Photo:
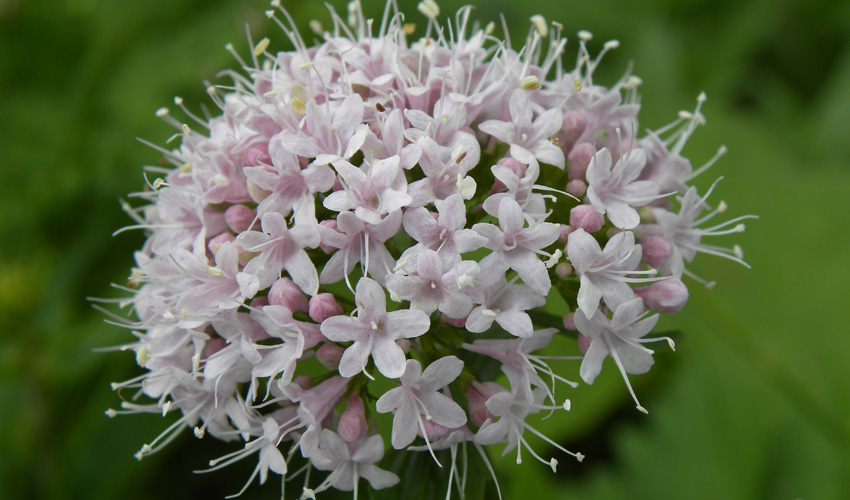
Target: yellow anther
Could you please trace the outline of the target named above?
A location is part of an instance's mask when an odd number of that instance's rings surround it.
[[[524,77],[520,80],[522,90],[530,91],[535,90],[542,88],[540,82],[537,76],[533,75],[528,76]]]
[[[253,51],[254,56],[259,56],[264,53],[270,44],[270,40],[266,37],[258,42]]]
[[[548,36],[548,26],[545,19],[542,15],[537,14],[532,16],[530,20],[539,34],[544,38]]]

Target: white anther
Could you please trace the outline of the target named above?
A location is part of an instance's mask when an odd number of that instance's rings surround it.
[[[707,97],[704,91],[699,94],[697,99],[698,103],[701,103],[706,101],[707,99]]]
[[[692,113],[688,111],[683,110],[678,112],[678,116],[682,119],[689,120],[693,118],[693,114]]]
[[[149,357],[150,352],[145,348],[147,347],[143,346],[136,352],[136,362],[140,367],[144,367]]]
[[[203,438],[205,431],[204,429],[196,426],[193,430],[196,437],[199,439]]]
[[[717,208],[717,212],[720,213],[724,213],[728,208],[728,206],[725,201],[724,202],[722,199]]]
[[[417,6],[418,11],[428,18],[430,19],[434,19],[439,16],[440,10],[438,4],[433,0],[422,0]]]
[[[744,232],[745,230],[745,225],[743,224],[739,224],[735,226],[734,231],[737,232]]]
[[[265,13],[266,17],[270,19],[274,17],[275,15],[275,11],[273,10],[266,10]]]
[[[309,26],[311,30],[314,33],[318,35],[322,35],[323,33],[323,29],[322,25],[319,21],[314,19],[309,22]]]
[[[582,87],[582,83],[580,79],[579,78],[575,78],[577,79],[574,79],[574,87],[576,91],[581,91]]]
[[[306,69],[310,68],[313,64],[312,62],[308,62],[301,64],[299,67],[299,69]]]
[[[106,416],[107,416],[110,418],[114,418],[117,414],[116,410],[110,408],[105,411]]]
[[[178,96],[175,96],[174,99],[174,104],[178,106],[182,105],[183,101],[182,97]]]
[[[571,409],[571,401],[570,399],[566,399],[563,404],[563,408],[567,411],[570,411]]]
[[[188,310],[188,309],[184,309],[186,308],[180,310],[180,314],[181,318],[186,319],[188,318],[190,314]]]
[[[557,468],[558,462],[555,458],[551,458],[549,465],[552,469],[554,474],[555,473],[557,472]]]
[[[165,107],[160,107],[162,108],[157,109],[155,113],[155,114],[158,118],[162,118],[168,115],[170,111],[169,110],[169,109]]]
[[[162,178],[158,178],[153,182],[152,187],[154,190],[157,190],[165,184],[165,182]]]
[[[191,133],[191,129],[190,128],[187,124],[183,124],[182,127],[183,132],[185,135],[189,135]]]
[[[494,32],[495,28],[495,23],[492,21],[486,25],[485,30],[484,30],[486,35],[490,35]]]
[[[618,48],[620,46],[620,42],[617,40],[610,40],[603,45],[604,48],[609,50]]]
[[[217,90],[215,86],[213,85],[209,85],[211,86],[207,86],[206,90],[207,94],[211,96],[215,96],[217,92]]]
[[[704,287],[706,290],[710,290],[714,288],[716,285],[716,281],[710,281],[705,284]]]
[[[474,286],[474,281],[473,277],[467,274],[462,274],[457,277],[458,288],[462,288],[465,286]]]
[[[437,287],[436,283],[432,282],[431,281],[431,285],[430,285],[432,289],[436,289]]]
[[[171,409],[174,402],[170,401],[171,400],[165,402],[162,406],[162,415],[164,418]]]
[[[733,254],[739,259],[743,259],[743,252],[742,248],[738,245],[737,244],[733,246]]]
[[[482,311],[482,315],[488,318],[495,318],[498,314],[497,312],[490,309],[485,309]]]
[[[219,268],[213,266],[209,266],[208,269],[208,273],[213,276],[220,277],[224,276],[223,275],[223,271]]]
[[[578,462],[582,462],[585,457],[582,453],[576,453],[575,456]]]
[[[667,340],[668,344],[672,351],[674,351],[676,350],[675,343],[672,338],[667,338]]]
[[[370,322],[372,330],[378,330],[378,326],[375,321],[372,321]]]
[[[579,39],[584,41],[588,41],[592,40],[593,36],[593,35],[590,31],[584,30],[580,30],[577,34],[577,35]]]
[[[641,405],[637,405],[636,408],[641,412],[645,414],[649,414],[648,410],[642,406]]]
[[[547,268],[551,268],[557,265],[560,259],[563,255],[563,253],[560,249],[556,249],[556,250],[548,260],[547,259],[546,266]]]
[[[169,311],[167,309],[162,315],[164,319],[170,320],[175,318],[173,314]]]
[[[548,26],[545,19],[542,15],[539,14],[531,16],[530,20],[541,37],[548,37]]]
[[[640,86],[643,82],[641,78],[637,76],[633,75],[630,75],[628,79],[628,84],[629,84],[634,87]]]

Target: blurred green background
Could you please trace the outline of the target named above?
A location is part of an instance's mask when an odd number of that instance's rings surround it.
[[[510,456],[496,464],[506,498],[538,498],[850,499],[850,331],[848,325],[850,260],[850,2],[770,0],[520,1],[481,1],[474,15],[486,23],[503,11],[517,40],[523,36],[531,14],[563,23],[568,34],[586,28],[596,35],[590,51],[617,37],[622,46],[605,60],[598,82],[613,83],[631,60],[643,81],[641,126],[656,128],[673,119],[679,109],[692,109],[699,90],[707,91],[706,126],[699,129],[683,152],[698,166],[724,143],[730,152],[697,183],[704,188],[718,175],[726,176],[714,195],[727,201],[730,215],[760,214],[737,239],[752,270],[708,256],[696,260],[695,272],[719,283],[711,292],[691,283],[691,300],[684,312],[664,318],[662,325],[684,331],[677,353],[659,352],[654,371],[631,379],[650,415],[638,414],[610,360],[595,384],[572,392],[573,410],[540,423],[537,427],[588,458],[580,465],[535,440],[537,450],[562,462],[557,475],[529,458],[517,467]],[[107,324],[84,298],[117,296],[108,284],[122,282],[144,237],[139,233],[109,234],[130,222],[119,209],[118,198],[143,186],[141,165],[158,163],[158,154],[133,139],[139,136],[161,145],[172,132],[153,112],[180,94],[195,110],[205,99],[203,81],[236,64],[223,48],[229,40],[245,54],[244,23],[249,23],[256,39],[269,34],[273,49],[289,50],[283,36],[262,14],[268,3],[257,1],[178,0],[134,2],[98,0],[0,0],[0,421],[0,499],[217,499],[238,491],[254,465],[202,476],[190,473],[233,448],[210,439],[198,441],[189,432],[163,452],[138,463],[131,455],[165,427],[158,416],[131,416],[108,420],[102,412],[120,402],[108,384],[136,374],[130,353],[93,353],[93,349],[127,342],[129,333]],[[283,1],[306,32],[309,19],[329,20],[322,3]],[[280,485],[251,486],[243,498],[276,498]],[[400,1],[410,20],[422,23],[414,2]],[[558,370],[578,380],[578,363],[565,362]],[[462,2],[441,0],[442,16],[451,15]],[[366,3],[367,13],[379,17],[382,0]]]

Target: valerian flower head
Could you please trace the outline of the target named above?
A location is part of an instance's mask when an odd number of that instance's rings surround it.
[[[198,438],[210,437],[243,445],[209,464],[214,471],[251,456],[258,461],[245,486],[278,473],[286,484],[306,470],[295,497],[312,498],[330,488],[353,492],[355,500],[361,487],[386,488],[410,479],[384,470],[399,454],[428,450],[438,466],[448,466],[449,491],[463,497],[471,445],[496,479],[484,446],[501,445],[520,462],[524,451],[555,470],[559,460],[542,458],[526,440],[529,432],[581,462],[583,454],[570,452],[535,429],[534,420],[541,413],[568,427],[571,401],[560,393],[577,386],[576,375],[590,385],[610,355],[640,408],[627,375],[646,372],[654,362],[646,342],[667,338],[648,336],[661,316],[682,309],[689,299],[686,266],[700,253],[712,253],[743,263],[741,249],[709,246],[704,238],[741,232],[743,216],[712,226],[707,221],[727,208],[721,201],[715,208],[689,182],[720,158],[724,149],[696,171],[682,154],[685,143],[703,121],[701,93],[695,110],[644,137],[636,137],[640,79],[628,73],[608,88],[593,75],[605,54],[620,44],[609,40],[592,56],[590,32],[579,31],[575,66],[564,65],[567,42],[562,26],[535,15],[523,48],[499,41],[493,24],[481,28],[471,20],[472,7],[463,7],[448,27],[439,25],[440,7],[434,0],[421,1],[422,35],[391,0],[380,23],[365,18],[357,0],[341,15],[331,9],[331,26],[311,23],[318,44],[309,47],[278,0],[266,15],[281,27],[292,48],[274,53],[272,40],[263,37],[244,52],[227,45],[241,71],[224,71],[225,81],[206,88],[221,116],[198,115],[176,97],[177,114],[163,107],[155,114],[177,130],[173,150],[158,148],[170,168],[155,167],[145,189],[122,206],[146,237],[117,306],[130,308],[131,315],[108,313],[135,335],[122,349],[131,351],[144,373],[112,387],[136,394],[106,415],[133,413],[178,414],[177,419],[136,454],[140,460],[160,450],[187,428]],[[452,464],[439,463],[435,450],[443,449]],[[392,413],[392,425],[377,416]]]

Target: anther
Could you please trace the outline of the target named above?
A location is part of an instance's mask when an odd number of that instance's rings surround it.
[[[323,33],[323,29],[322,25],[319,21],[314,19],[309,22],[309,26],[311,30],[314,33],[318,35],[322,35]]]
[[[610,40],[603,45],[603,48],[609,50],[618,48],[620,46],[620,42],[617,40]]]
[[[637,405],[636,408],[641,412],[645,414],[649,414],[648,410],[642,406],[641,405]]]
[[[187,124],[183,124],[182,127],[183,132],[185,135],[189,135],[191,133],[191,129],[190,128]]]
[[[160,107],[162,108],[157,109],[155,113],[156,117],[161,118],[162,118],[168,115],[170,111],[169,110],[169,109],[165,107]]]
[[[555,458],[551,458],[549,464],[549,465],[552,469],[553,473],[555,473],[557,472],[557,468],[558,462]]]
[[[584,30],[580,30],[577,34],[577,35],[579,39],[584,41],[588,41],[592,40],[593,36],[593,35],[590,31]]]
[[[581,79],[577,78],[575,79],[574,80],[574,87],[576,91],[581,91],[582,87]]]
[[[432,20],[439,16],[440,10],[438,4],[433,0],[422,0],[417,6],[418,11],[428,18]]]
[[[117,411],[113,409],[110,408],[105,411],[106,416],[110,418],[114,418],[117,414]]]
[[[209,266],[208,269],[208,273],[213,276],[220,277],[224,276],[223,275],[223,271],[222,270],[218,268],[213,266]]]
[[[199,439],[203,438],[205,431],[204,429],[196,426],[193,430],[196,437]]]
[[[567,411],[570,411],[571,409],[571,401],[570,399],[566,399],[563,404],[563,408]]]
[[[521,79],[521,87],[523,90],[530,91],[540,89],[541,85],[537,76],[533,75],[529,75]]]
[[[402,25],[402,30],[407,36],[412,35],[415,31],[416,27],[415,23],[406,23]]]
[[[733,253],[737,258],[742,260],[743,258],[743,252],[742,248],[738,245],[737,244],[733,246]],[[742,229],[743,231],[743,225],[741,225]]]
[[[255,47],[253,51],[254,56],[259,56],[265,52],[268,47],[270,43],[269,38],[265,37],[259,41]]]
[[[275,15],[275,11],[273,10],[266,10],[265,13],[266,17],[270,19],[274,17]]]
[[[375,105],[376,110],[379,112],[385,112],[386,110],[386,109],[380,102],[376,102]]]
[[[455,161],[456,164],[460,164],[461,161],[466,157],[467,153],[466,151],[462,151]]]
[[[172,407],[173,403],[171,400],[165,402],[162,406],[162,416],[165,417]]]
[[[717,208],[717,212],[720,213],[724,213],[728,208],[728,206],[725,201],[724,202],[722,199]]]
[[[530,20],[541,37],[548,37],[548,26],[544,17],[540,14],[531,16]]]
[[[484,31],[486,35],[490,35],[494,32],[495,28],[495,23],[491,20],[486,26]]]

